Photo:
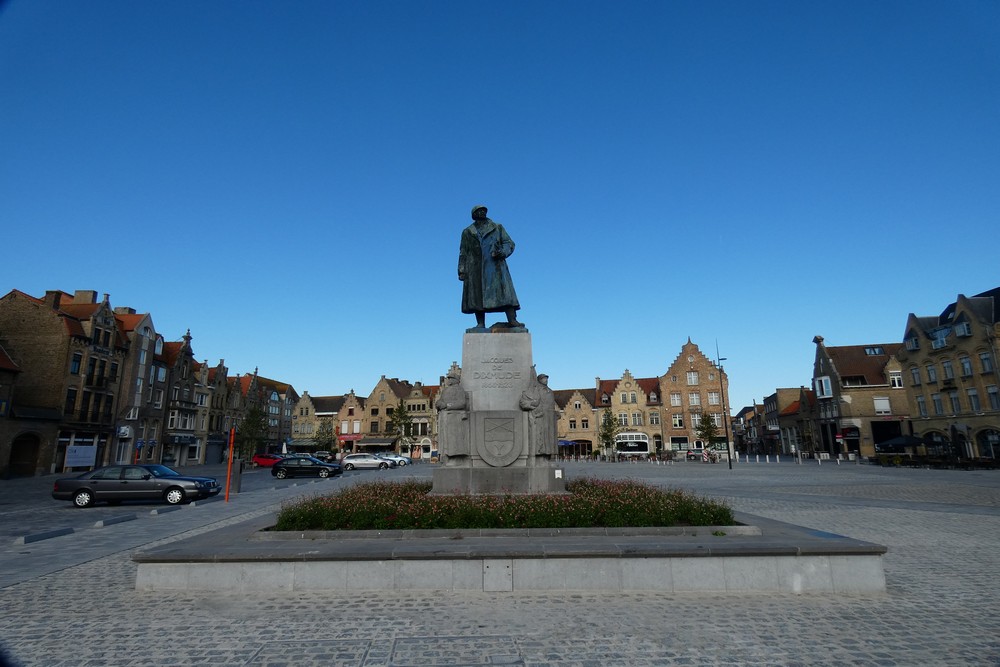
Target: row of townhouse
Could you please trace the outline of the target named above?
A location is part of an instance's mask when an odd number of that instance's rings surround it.
[[[223,360],[213,367],[195,359],[189,330],[180,341],[167,341],[156,330],[151,315],[128,307],[112,307],[107,294],[99,301],[95,291],[48,291],[41,299],[14,289],[0,299],[0,476],[40,474],[87,468],[115,462],[139,461],[183,465],[222,461],[229,433],[253,406],[268,415],[267,442],[276,444],[291,437],[292,411],[299,397],[291,385],[252,374],[230,376]]]
[[[969,297],[961,294],[938,315],[922,316],[909,313],[901,342],[829,347],[821,336],[814,337],[816,351],[810,388],[779,389],[760,404],[739,412],[734,422],[734,430],[747,451],[767,454],[807,452],[817,456],[871,457],[884,452],[904,452],[946,458],[971,459],[995,459],[1000,457],[1000,383],[997,372],[997,337],[1000,332],[1000,287]]]
[[[690,446],[702,444],[697,435],[701,418],[710,418],[722,433],[727,428],[728,379],[723,368],[712,361],[689,339],[663,376],[636,378],[628,369],[617,379],[596,378],[594,387],[554,390],[559,417],[557,429],[560,448],[565,455],[582,456],[598,453],[601,448],[599,434],[604,413],[609,410],[619,430],[645,435],[652,453],[687,450]],[[413,457],[433,457],[437,450],[437,413],[435,405],[441,384],[430,386],[382,376],[368,396],[359,396],[353,391],[339,396],[312,396],[304,391],[293,415],[293,445],[304,450],[321,448],[315,438],[324,419],[331,423],[341,449],[347,451],[392,449]],[[392,416],[402,403],[409,416],[410,426],[404,439],[391,430]]]

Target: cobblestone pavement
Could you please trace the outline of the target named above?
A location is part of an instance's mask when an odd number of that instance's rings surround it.
[[[138,593],[133,589],[135,568],[130,559],[132,546],[45,574],[26,574],[22,581],[0,589],[0,630],[9,661],[16,665],[215,665],[484,666],[735,665],[914,666],[1000,665],[1000,587],[994,574],[1000,540],[1000,473],[879,468],[867,465],[803,464],[753,464],[680,464],[669,466],[566,463],[567,475],[629,476],[726,500],[738,510],[888,545],[884,561],[888,590],[885,595],[849,596],[522,593],[464,594],[295,592],[286,596]],[[274,499],[262,494],[256,506],[248,501],[244,512],[146,544],[159,544],[270,510]],[[78,534],[48,540],[70,550]],[[414,474],[429,475],[429,465]]]

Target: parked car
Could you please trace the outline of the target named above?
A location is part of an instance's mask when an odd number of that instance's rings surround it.
[[[164,465],[150,464],[146,465],[114,465],[96,469],[71,478],[58,479],[53,483],[52,498],[59,500],[71,500],[76,507],[87,507],[101,501],[117,504],[125,500],[163,500],[170,504],[177,504],[216,495],[222,490],[215,478],[184,475]]]
[[[398,465],[394,462],[380,457],[374,454],[361,453],[345,455],[342,463],[345,470],[364,469],[387,469]]]
[[[390,461],[394,461],[399,467],[411,464],[411,459],[395,453],[389,452],[376,454],[380,457]]]
[[[686,458],[688,460],[703,460],[703,448],[692,448],[687,451]]]
[[[343,470],[340,464],[325,462],[313,457],[300,455],[286,458],[272,466],[271,473],[274,477],[281,479],[289,477],[318,477],[325,478],[342,474]]]
[[[263,454],[255,454],[251,459],[253,464],[262,467],[270,467],[285,458],[276,454],[269,454],[265,453]]]
[[[312,455],[316,458],[322,461],[329,462],[333,462],[336,460],[334,455],[328,451],[317,451]]]

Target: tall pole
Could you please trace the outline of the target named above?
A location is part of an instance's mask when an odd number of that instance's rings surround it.
[[[723,378],[724,374],[724,370],[721,362],[728,359],[719,357],[718,343],[717,346],[717,366],[719,373],[720,390],[723,413],[724,431],[727,444],[727,457],[730,471],[733,467],[733,454],[734,456],[733,446],[729,436],[729,418],[728,411],[726,407],[726,393]]]

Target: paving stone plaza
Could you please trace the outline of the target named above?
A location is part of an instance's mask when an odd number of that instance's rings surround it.
[[[11,665],[352,665],[370,667],[523,665],[527,666],[698,665],[1000,665],[1000,587],[995,576],[1000,532],[1000,472],[881,468],[870,465],[785,462],[735,465],[687,463],[673,465],[566,463],[568,476],[632,477],[725,500],[738,510],[886,545],[885,568],[887,594],[847,596],[542,593],[465,594],[445,593],[238,595],[135,592],[133,551],[273,512],[283,501],[372,477],[431,476],[431,465],[348,477],[342,480],[246,491],[229,503],[214,500],[151,518],[149,505],[138,508],[147,515],[135,520],[23,544],[0,543],[0,643]],[[0,481],[0,520],[16,519],[12,494],[51,487],[51,479]]]

